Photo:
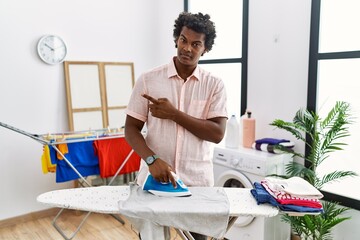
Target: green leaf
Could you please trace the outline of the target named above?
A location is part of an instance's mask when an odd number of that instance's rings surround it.
[[[350,177],[358,176],[359,175],[355,172],[351,171],[333,171],[335,172],[328,173],[323,176],[318,186],[315,186],[319,189],[320,189],[327,183],[331,183],[335,181],[338,181],[345,178]]]

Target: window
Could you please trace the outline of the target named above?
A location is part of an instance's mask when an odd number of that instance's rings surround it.
[[[214,46],[210,52],[205,54],[201,59],[199,63],[205,69],[222,78],[226,88],[228,100],[228,115],[235,114],[239,118],[246,111],[247,71],[247,52],[248,0],[228,0],[224,2],[216,0],[185,0],[185,10],[194,13],[200,12],[209,14],[216,27],[217,35]]]
[[[360,145],[360,99],[357,95],[360,89],[360,33],[358,29],[360,4],[359,0],[338,0],[328,1],[314,0],[312,3],[312,18],[310,50],[309,78],[308,97],[308,108],[319,113],[327,113],[336,101],[345,101],[350,103],[354,119],[354,123],[350,126],[350,132],[351,136],[343,139],[348,145],[344,147],[344,151],[334,152],[319,170],[320,174],[333,171],[337,169],[342,170],[351,170],[357,172],[360,176],[360,163],[357,150]],[[360,177],[349,178],[337,183],[328,185],[323,188],[326,198],[340,202],[344,205],[360,210],[359,206],[360,196],[360,191],[357,187],[360,183]]]

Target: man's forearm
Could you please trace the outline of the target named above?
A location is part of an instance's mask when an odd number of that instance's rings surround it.
[[[144,137],[141,132],[136,129],[129,128],[125,128],[125,137],[128,143],[141,158],[144,159],[149,156],[154,155],[154,153],[147,145],[145,141]]]
[[[226,127],[226,118],[203,119],[195,118],[180,111],[178,111],[174,116],[173,121],[180,125],[189,131],[196,136],[204,140],[216,143],[219,143],[223,139]]]

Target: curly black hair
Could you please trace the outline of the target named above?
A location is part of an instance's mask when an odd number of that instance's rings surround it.
[[[209,51],[211,50],[214,43],[214,40],[216,37],[215,23],[210,20],[210,16],[207,14],[200,13],[194,14],[186,12],[182,12],[184,13],[180,13],[178,17],[175,21],[174,27],[173,34],[175,45],[176,48],[177,46],[176,41],[177,41],[184,26],[196,32],[205,34],[205,48]]]

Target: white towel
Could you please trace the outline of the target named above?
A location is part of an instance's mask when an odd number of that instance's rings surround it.
[[[282,179],[271,177],[266,177],[267,182],[270,183],[269,187],[274,189],[275,190],[281,190],[289,194],[294,197],[302,198],[317,199],[321,199],[323,196],[323,194],[308,182],[302,178],[298,177],[292,177],[288,179]]]
[[[212,188],[188,187],[192,194],[190,197],[159,197],[142,190],[140,186],[134,185],[129,186],[131,190],[130,197],[124,201],[119,201],[120,212],[126,216],[130,217],[130,220],[141,234],[143,239],[148,240],[157,240],[164,239],[163,232],[159,227],[162,226],[170,226],[179,229],[198,233],[217,238],[222,238],[225,234],[229,217],[229,202],[225,191],[221,188],[216,187]],[[151,225],[155,227],[153,230],[158,233],[156,234],[150,229]]]

